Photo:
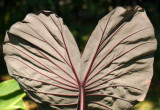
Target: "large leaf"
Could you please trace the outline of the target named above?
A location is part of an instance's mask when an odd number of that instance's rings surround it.
[[[1,90],[0,95],[0,110],[16,110],[18,109],[27,110],[27,109],[24,105],[22,98],[27,95],[20,89],[20,88],[17,82],[13,79],[7,81],[5,81],[1,83],[0,84],[0,92]]]
[[[139,101],[144,100],[149,87],[153,72],[153,54],[156,48],[156,40],[155,40],[153,27],[148,18],[144,10],[139,7],[136,7],[131,10],[127,10],[121,7],[118,7],[100,20],[97,26],[93,32],[85,48],[82,58],[72,35],[68,29],[63,23],[62,19],[56,15],[48,11],[43,11],[37,14],[28,14],[24,20],[13,25],[6,34],[4,48],[5,59],[10,75],[17,79],[24,90],[31,98],[33,100],[39,104],[41,109],[69,110],[76,109],[81,110],[88,109],[105,110],[103,109],[118,110],[128,110]]]

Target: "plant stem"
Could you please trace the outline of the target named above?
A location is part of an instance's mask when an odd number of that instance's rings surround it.
[[[85,104],[84,106],[85,100],[85,95],[84,86],[82,85],[80,85],[80,110],[85,110]]]

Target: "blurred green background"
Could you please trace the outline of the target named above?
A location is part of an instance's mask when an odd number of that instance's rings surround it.
[[[55,13],[63,18],[65,23],[69,28],[73,34],[78,44],[80,51],[82,52],[87,41],[90,35],[97,24],[98,20],[100,19],[113,9],[118,6],[123,6],[129,9],[133,6],[137,5],[137,4],[142,6],[146,11],[155,29],[155,34],[158,41],[158,46],[157,50],[155,54],[154,73],[154,74],[150,89],[145,101],[137,105],[136,104],[135,110],[160,110],[160,44],[159,46],[160,38],[160,0],[126,0],[0,0],[0,81],[2,81],[10,79],[8,75],[7,69],[3,58],[2,49],[3,40],[5,35],[6,30],[8,30],[11,25],[18,21],[22,21],[26,14],[34,12],[38,12],[40,10],[49,10],[55,12]],[[31,108],[32,102],[28,101],[26,105],[30,107],[27,108],[35,110],[35,106]],[[27,97],[26,100],[28,100]],[[143,2],[138,2],[141,1]]]

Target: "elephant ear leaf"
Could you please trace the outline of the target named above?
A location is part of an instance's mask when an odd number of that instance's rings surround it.
[[[43,11],[37,14],[28,14],[24,20],[13,25],[6,34],[4,45],[4,49],[5,59],[10,75],[16,79],[24,90],[31,98],[33,100],[39,104],[41,109],[50,110],[50,109],[63,110],[88,110],[92,109],[101,110],[107,109],[114,110],[127,110],[139,101],[141,101],[145,98],[153,73],[153,54],[156,48],[156,40],[155,40],[153,27],[148,18],[144,10],[139,7],[137,7],[132,10],[128,11],[122,7],[118,7],[103,18],[99,22],[92,34],[81,57],[76,43],[71,33],[63,22],[63,20],[56,15],[49,11]]]
[[[78,75],[76,74],[79,69],[80,61],[80,53],[74,38],[68,29],[63,23],[62,19],[57,16],[57,15],[52,13],[48,11],[43,11],[37,14],[28,14],[24,20],[13,25],[10,29],[6,34],[4,47],[5,59],[7,63],[8,70],[11,76],[12,76],[18,81],[20,85],[29,96],[36,102],[40,105],[42,109],[64,109],[68,106],[73,108],[77,105],[78,101],[78,88],[77,79]]]
[[[153,73],[153,54],[156,48],[156,41],[154,35],[154,31],[153,27],[148,18],[144,10],[139,7],[136,7],[132,10],[128,11],[124,8],[118,7],[103,18],[99,22],[97,26],[93,32],[85,48],[82,58],[82,66],[80,74],[81,73],[85,74],[81,78],[85,86],[86,98],[89,108],[99,109],[105,110],[103,109],[120,110],[127,110],[137,103],[139,101],[143,101],[145,97],[148,90]]]

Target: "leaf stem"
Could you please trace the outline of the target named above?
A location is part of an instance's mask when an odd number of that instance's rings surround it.
[[[80,85],[80,110],[85,110],[85,95],[84,86],[82,85]]]

